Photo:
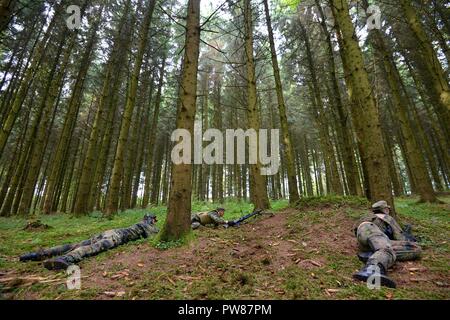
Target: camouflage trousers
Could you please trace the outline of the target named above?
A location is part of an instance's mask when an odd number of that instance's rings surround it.
[[[381,264],[386,270],[394,265],[397,260],[400,261],[414,260],[420,257],[422,251],[420,246],[413,242],[407,241],[401,241],[391,240],[380,230],[378,226],[372,223],[366,222],[360,225],[357,230],[357,238],[360,250],[366,252],[374,252],[368,259],[367,264],[375,264],[373,265]]]
[[[112,230],[111,230],[95,236],[93,238],[74,244],[68,244],[45,249],[38,252],[42,259],[58,256],[67,262],[73,264],[78,262],[87,257],[92,256],[120,245],[121,236]]]
[[[191,217],[191,225],[192,229],[196,229],[200,227],[201,226],[201,222],[200,219],[197,214],[192,214]]]

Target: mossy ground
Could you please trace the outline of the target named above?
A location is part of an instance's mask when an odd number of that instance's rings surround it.
[[[351,275],[362,266],[356,257],[356,243],[351,231],[352,225],[367,209],[367,201],[357,198],[323,197],[303,199],[296,208],[287,208],[287,201],[272,202],[274,216],[263,215],[237,228],[201,228],[195,231],[187,243],[160,243],[155,239],[142,240],[127,244],[81,262],[82,290],[67,290],[65,273],[46,271],[39,262],[21,263],[17,260],[18,255],[38,248],[79,241],[108,229],[128,226],[141,219],[146,210],[132,210],[121,213],[112,220],[103,219],[99,213],[80,218],[72,218],[67,215],[42,216],[41,221],[53,228],[37,231],[23,231],[27,220],[16,218],[0,218],[0,293],[3,298],[12,299],[297,299],[450,299],[450,273],[449,269],[450,197],[440,197],[446,204],[416,204],[417,198],[400,198],[395,200],[400,222],[413,224],[413,232],[419,236],[424,250],[424,259],[414,262],[398,263],[390,273],[398,285],[398,289],[369,290],[365,285],[352,280]],[[230,202],[220,205],[227,208],[226,219],[235,218],[252,211],[251,203]],[[158,226],[164,224],[165,206],[150,209],[159,217]],[[194,203],[193,212],[215,208],[212,203]],[[21,283],[20,278],[39,277],[42,283]],[[14,285],[1,279],[14,278],[19,279]]]

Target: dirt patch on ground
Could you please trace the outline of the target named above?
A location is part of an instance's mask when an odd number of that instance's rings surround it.
[[[279,213],[273,216],[266,215],[238,228],[223,229],[219,228],[215,229],[201,228],[195,231],[199,238],[188,247],[174,248],[167,250],[159,250],[143,244],[136,247],[135,252],[118,252],[109,259],[99,265],[92,261],[84,262],[82,268],[85,272],[89,272],[89,280],[83,284],[88,288],[96,288],[100,287],[120,291],[125,289],[122,284],[117,282],[117,275],[121,272],[125,272],[124,280],[137,281],[144,272],[156,274],[158,280],[167,281],[173,285],[179,280],[184,280],[190,283],[201,280],[203,276],[213,274],[225,282],[229,281],[230,274],[241,278],[235,281],[245,282],[246,274],[254,274],[264,268],[267,273],[274,274],[288,265],[293,263],[295,251],[291,251],[295,244],[286,240],[286,213]]]

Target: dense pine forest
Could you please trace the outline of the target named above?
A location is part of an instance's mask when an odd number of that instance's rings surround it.
[[[83,236],[103,230],[91,227],[100,221],[102,227],[124,227],[123,222],[136,223],[145,212],[156,212],[161,230],[155,246],[170,246],[191,234],[191,212],[224,207],[233,218],[258,208],[270,212],[307,208],[314,202],[326,206],[357,205],[363,211],[376,201],[383,200],[390,204],[393,216],[409,221],[413,212],[412,224],[425,224],[428,217],[409,208],[427,208],[443,222],[436,230],[422,228],[431,237],[448,235],[448,193],[450,186],[450,49],[450,6],[443,0],[187,0],[0,0],[0,220],[3,241],[17,232],[17,243],[34,237],[16,229],[26,222],[44,228],[67,229],[68,236],[43,238],[33,246],[29,243],[11,249],[13,242],[5,244],[0,253],[9,256],[44,245],[55,245],[80,238],[82,233],[70,236],[70,228],[90,227]],[[261,144],[262,134],[254,137],[258,146],[252,149],[248,137],[243,156],[237,145],[226,149],[225,132],[231,129],[268,131],[268,145]],[[190,133],[189,148],[178,153],[182,138],[174,133],[178,128]],[[270,174],[263,174],[268,165],[261,156],[261,151],[280,165]],[[180,154],[193,158],[179,163],[173,159]],[[356,209],[351,209],[349,224],[345,230],[350,230]],[[448,287],[448,270],[439,276]],[[0,263],[0,269],[11,267],[10,262]],[[251,151],[260,151],[252,162]],[[215,145],[219,134],[225,140]],[[215,134],[201,136],[208,129]],[[215,160],[207,163],[205,154]]]

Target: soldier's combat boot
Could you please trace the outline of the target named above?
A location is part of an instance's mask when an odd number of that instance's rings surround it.
[[[23,262],[26,261],[38,261],[43,260],[42,256],[37,253],[26,253],[28,254],[21,255],[19,258],[19,260]]]
[[[45,261],[44,263],[44,267],[49,270],[66,270],[71,264],[62,258],[53,258],[55,259],[50,259]]]
[[[354,274],[353,273],[353,278],[357,280],[367,282],[368,279],[373,275],[378,276],[380,279],[380,285],[385,286],[391,288],[396,288],[396,286],[395,282],[386,275],[386,271],[382,265],[380,264],[376,265],[372,265],[368,264],[362,269],[358,272]],[[379,273],[377,274],[378,269]]]

